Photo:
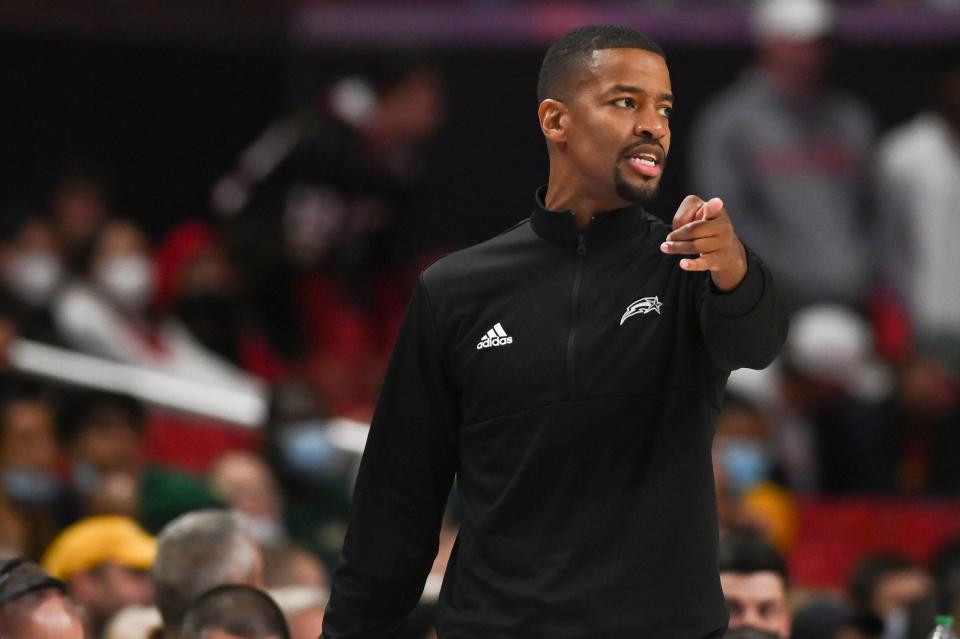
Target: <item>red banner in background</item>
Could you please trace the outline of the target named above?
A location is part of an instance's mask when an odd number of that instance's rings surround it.
[[[960,501],[924,499],[801,499],[797,502],[800,528],[797,542],[787,555],[792,580],[797,586],[815,588],[844,588],[858,562],[870,553],[894,551],[927,566],[942,545],[960,536]]]

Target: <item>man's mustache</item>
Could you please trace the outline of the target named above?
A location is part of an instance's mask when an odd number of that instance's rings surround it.
[[[723,639],[779,639],[779,634],[749,626],[740,626],[740,627],[729,629]]]

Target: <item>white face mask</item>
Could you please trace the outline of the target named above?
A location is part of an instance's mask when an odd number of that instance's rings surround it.
[[[262,548],[272,548],[282,545],[287,539],[287,533],[282,521],[276,518],[254,515],[234,509],[233,513],[239,522],[242,529]]]
[[[144,257],[140,255],[129,255],[110,258],[102,263],[95,274],[97,284],[101,289],[112,301],[128,311],[140,311],[147,305],[153,292],[154,276],[152,264]]]
[[[43,306],[49,301],[61,280],[62,272],[60,261],[55,254],[45,251],[29,251],[14,257],[5,269],[4,276],[8,286],[15,295],[28,305],[37,307]]]

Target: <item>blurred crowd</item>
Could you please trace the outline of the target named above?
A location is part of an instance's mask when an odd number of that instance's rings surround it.
[[[109,174],[96,162],[64,162],[41,201],[8,203],[0,216],[0,584],[0,636],[21,637],[17,630],[56,620],[65,631],[112,639],[200,637],[205,627],[244,637],[285,637],[269,620],[288,625],[293,639],[317,637],[331,568],[342,543],[353,472],[406,300],[426,257],[409,255],[397,231],[422,205],[426,185],[420,147],[438,131],[446,107],[442,77],[428,60],[397,56],[366,75],[343,78],[266,128],[211,188],[210,211],[155,238],[113,209]],[[769,370],[735,372],[717,430],[714,460],[722,532],[736,584],[754,586],[750,573],[765,572],[759,590],[729,591],[734,633],[740,616],[770,635],[819,638],[912,638],[930,630],[934,612],[960,613],[960,541],[944,548],[929,567],[893,553],[863,558],[843,598],[792,590],[782,558],[797,543],[797,497],[831,495],[960,497],[960,291],[955,282],[960,260],[960,58],[944,60],[931,95],[935,107],[888,131],[876,131],[869,104],[825,83],[834,8],[819,0],[767,0],[754,10],[756,61],[727,89],[703,106],[689,139],[691,192],[722,196],[742,239],[768,262],[793,319],[788,344]],[[269,397],[269,412],[255,430],[233,427],[195,410],[178,412],[176,396],[159,405],[146,395],[25,374],[17,352],[37,343],[165,374],[209,388]],[[431,608],[457,528],[454,494],[435,570],[405,636],[424,638],[431,628]],[[249,636],[216,621],[239,607],[248,613]],[[750,596],[774,598],[751,612]],[[344,444],[344,428],[360,443]]]

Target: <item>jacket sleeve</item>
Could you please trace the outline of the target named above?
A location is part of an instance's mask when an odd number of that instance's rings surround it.
[[[703,338],[712,363],[717,369],[727,372],[740,368],[763,369],[772,362],[786,339],[788,321],[777,295],[771,273],[759,258],[747,249],[747,272],[743,280],[734,290],[724,293],[715,288],[709,275],[705,276],[698,295],[700,324]]]
[[[407,309],[390,362],[373,419],[354,490],[348,531],[338,566],[335,571],[321,639],[376,639],[396,636],[409,611],[417,604],[437,551],[440,526],[456,468],[456,431],[459,420],[458,404],[447,375],[427,292],[421,278]]]

